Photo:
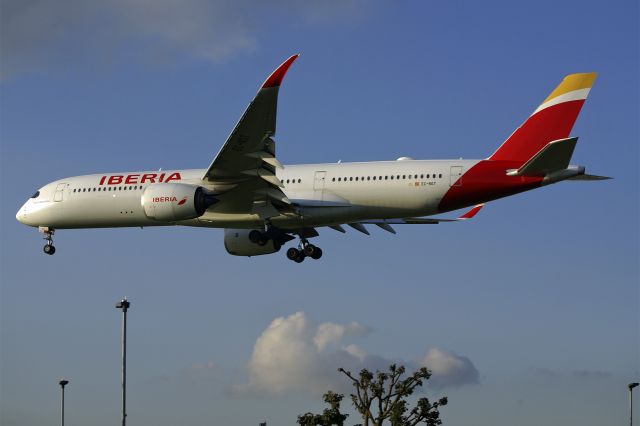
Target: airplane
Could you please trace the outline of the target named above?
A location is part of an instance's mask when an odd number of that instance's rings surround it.
[[[329,228],[345,233],[344,224],[369,236],[367,225],[375,225],[388,232],[397,233],[391,225],[410,224],[434,224],[472,219],[486,202],[566,180],[603,180],[609,177],[585,174],[585,166],[569,165],[578,138],[568,136],[595,80],[596,73],[569,74],[521,125],[488,158],[479,160],[416,160],[405,156],[392,161],[290,165],[283,166],[276,157],[275,143],[277,100],[280,86],[287,71],[299,55],[295,54],[286,60],[270,74],[207,169],[143,171],[108,173],[71,177],[51,182],[39,189],[16,213],[17,220],[42,232],[46,241],[44,253],[54,255],[53,234],[58,229],[164,226],[173,225],[224,228],[224,245],[228,253],[238,256],[256,256],[278,252],[287,242],[299,238],[299,244],[286,250],[287,258],[298,263],[307,258],[320,259],[323,249],[310,243],[308,239],[319,236],[318,228]],[[472,206],[468,212],[454,219],[436,218],[431,216]]]

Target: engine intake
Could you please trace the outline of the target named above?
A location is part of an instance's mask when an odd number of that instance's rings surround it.
[[[160,183],[147,186],[141,197],[141,204],[145,214],[148,218],[159,221],[171,222],[196,218],[202,216],[209,207],[219,201],[215,197],[202,187],[193,185],[178,183]]]

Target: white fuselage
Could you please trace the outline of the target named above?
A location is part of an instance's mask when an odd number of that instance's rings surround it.
[[[273,224],[283,229],[348,223],[375,218],[393,218],[431,215],[437,213],[440,200],[458,178],[479,161],[475,160],[399,160],[378,162],[291,165],[277,171],[277,176],[284,185],[283,191],[296,208],[296,213],[285,213],[270,219]],[[33,226],[44,226],[60,229],[106,227],[125,227],[179,225],[225,228],[247,228],[262,227],[265,221],[257,215],[246,211],[235,213],[228,203],[222,202],[211,207],[200,217],[186,221],[164,222],[148,218],[141,204],[141,197],[147,186],[172,177],[170,182],[207,186],[202,180],[204,169],[151,172],[112,173],[71,177],[52,182],[41,188],[37,197],[29,199],[15,215],[20,222]]]

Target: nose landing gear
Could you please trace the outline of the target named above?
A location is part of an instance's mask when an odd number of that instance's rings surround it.
[[[287,250],[286,254],[287,258],[297,263],[303,262],[306,257],[310,257],[315,260],[321,259],[322,253],[322,249],[310,243],[302,237],[298,248],[292,247]]]
[[[54,254],[56,250],[54,246],[53,245],[53,234],[55,233],[55,229],[47,227],[39,227],[39,231],[43,233],[44,235],[44,239],[46,242],[45,246],[43,248],[44,253],[49,254],[47,255],[52,255]]]

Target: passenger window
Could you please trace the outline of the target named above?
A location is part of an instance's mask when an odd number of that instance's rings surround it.
[[[417,173],[415,176],[414,174],[414,179],[417,179],[418,177]]]
[[[332,182],[335,182],[335,178],[332,178]]]
[[[421,174],[420,177],[420,179],[423,179],[424,178],[424,174]]]
[[[402,175],[402,179],[406,179],[406,175]]]
[[[358,181],[358,177],[356,177],[355,180]]]
[[[442,174],[439,174],[439,178],[442,178]]]
[[[373,176],[373,180],[375,181],[376,180],[376,176]]]
[[[392,175],[390,177],[392,181],[394,178],[394,176]]]
[[[371,180],[370,179],[369,175],[367,178],[367,181]]]
[[[298,183],[301,183],[301,179],[298,179]]]

